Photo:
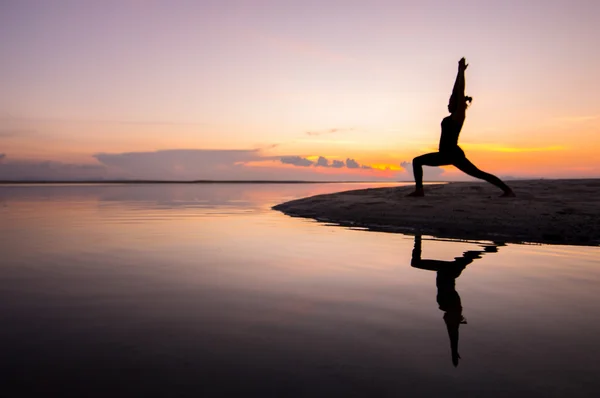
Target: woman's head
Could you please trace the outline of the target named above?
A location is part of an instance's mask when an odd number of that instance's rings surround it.
[[[448,104],[448,109],[450,113],[454,113],[457,110],[459,103],[455,97],[455,95],[451,96]],[[472,101],[472,97],[468,96],[464,96],[463,99],[465,106],[465,110],[468,106]]]

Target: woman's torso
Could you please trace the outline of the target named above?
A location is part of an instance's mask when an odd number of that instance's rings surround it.
[[[453,150],[458,147],[458,139],[463,123],[464,122],[458,122],[449,116],[442,120],[441,125],[441,136],[439,144],[439,152]]]

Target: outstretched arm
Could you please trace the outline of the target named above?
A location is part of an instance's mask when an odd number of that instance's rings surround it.
[[[450,102],[454,102],[455,106],[455,111],[451,114],[454,119],[462,122],[465,117],[466,104],[465,97],[465,71],[468,66],[464,57],[459,62],[457,77],[456,77],[451,97]]]
[[[483,250],[467,251],[463,253],[461,257],[457,257],[452,261],[447,261],[427,259],[422,259],[422,239],[420,235],[415,235],[414,240],[414,246],[411,259],[411,266],[417,268],[434,271],[439,271],[443,269],[448,269],[454,266],[458,266],[462,267],[461,270],[471,263],[476,259],[480,259],[483,254],[497,252],[498,250],[498,246],[503,244],[485,246]]]
[[[422,239],[420,235],[415,235],[414,242],[414,247],[412,253],[411,262],[411,266],[417,268],[425,270],[438,271],[458,264],[464,259],[460,258],[459,260],[455,259],[454,261],[447,261],[428,259],[421,259],[422,251]],[[469,263],[473,261],[474,260],[470,260]]]
[[[459,62],[458,71],[456,79],[453,88],[452,97],[457,98],[464,98],[465,94],[464,95],[465,89],[465,80],[464,73],[468,65],[463,57]]]

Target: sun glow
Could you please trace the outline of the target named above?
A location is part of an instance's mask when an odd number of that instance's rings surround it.
[[[371,164],[370,166],[372,169],[384,171],[401,171],[405,169],[399,165],[393,164]]]
[[[513,153],[518,152],[544,152],[563,151],[568,149],[567,147],[559,145],[550,146],[542,147],[529,147],[525,146],[521,147],[506,146],[499,144],[479,144],[468,143],[460,145],[465,149],[472,150],[495,152],[509,152]]]

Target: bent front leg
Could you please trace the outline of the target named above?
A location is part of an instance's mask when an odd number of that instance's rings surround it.
[[[439,152],[435,152],[422,155],[414,158],[412,165],[417,190],[423,189],[423,171],[422,166],[436,166],[447,165],[451,163]]]

